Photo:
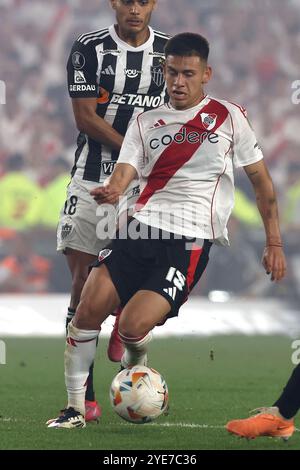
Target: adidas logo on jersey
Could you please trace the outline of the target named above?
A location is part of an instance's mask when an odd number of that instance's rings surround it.
[[[166,125],[166,123],[161,119],[159,119],[154,125],[149,128],[151,129],[156,128]]]
[[[111,65],[109,65],[109,66],[105,68],[105,69],[101,71],[101,74],[106,75],[111,75],[111,76],[115,75],[115,73]]]

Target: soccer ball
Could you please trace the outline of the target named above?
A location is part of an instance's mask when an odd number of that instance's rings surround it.
[[[163,377],[154,369],[138,365],[123,370],[116,375],[111,385],[110,396],[112,407],[119,416],[127,421],[138,424],[150,422],[160,416],[163,412],[167,410],[168,404],[168,387]]]

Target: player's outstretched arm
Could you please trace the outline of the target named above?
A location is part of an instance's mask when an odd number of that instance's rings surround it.
[[[257,205],[263,221],[266,235],[266,245],[263,253],[262,262],[267,274],[271,274],[271,281],[279,281],[286,275],[286,261],[282,246],[282,241],[280,232],[277,201],[273,183],[267,168],[263,160],[260,160],[259,162],[245,166],[244,169],[252,184],[255,192]]]
[[[125,163],[117,163],[111,176],[107,179],[102,187],[97,188],[93,189],[90,193],[94,198],[98,204],[115,204],[118,200],[118,199],[124,192],[132,180],[137,177],[137,173],[135,168],[131,164]]]
[[[99,116],[96,114],[97,102],[97,97],[85,98],[72,98],[72,105],[77,127],[79,131],[84,133],[96,141],[101,143],[115,150],[120,150],[123,140],[123,136],[116,131],[112,126]]]

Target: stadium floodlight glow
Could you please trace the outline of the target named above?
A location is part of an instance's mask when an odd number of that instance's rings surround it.
[[[208,299],[212,302],[220,303],[227,302],[230,300],[231,296],[229,292],[225,291],[217,290],[212,290],[214,291],[210,291],[208,295]]]

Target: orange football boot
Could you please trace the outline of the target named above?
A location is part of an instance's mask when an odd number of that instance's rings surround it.
[[[277,437],[287,441],[291,437],[295,430],[294,421],[292,420],[287,420],[277,415],[278,411],[278,407],[261,407],[252,411],[258,413],[246,419],[233,420],[227,423],[226,428],[232,434],[249,439],[253,439],[260,436]]]

